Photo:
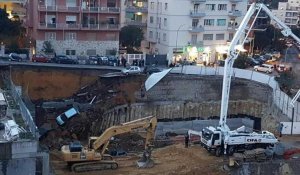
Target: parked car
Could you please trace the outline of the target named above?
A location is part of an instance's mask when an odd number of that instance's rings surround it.
[[[65,55],[57,55],[57,56],[53,58],[53,62],[61,64],[77,64],[78,62],[77,60]]]
[[[125,68],[121,71],[122,73],[127,75],[130,74],[137,74],[141,73],[141,69],[137,66],[132,66]]]
[[[257,71],[268,73],[272,73],[274,68],[274,66],[273,65],[263,64],[261,65],[254,66],[254,70]]]
[[[248,58],[247,60],[247,64],[251,66],[261,65],[260,64],[260,62],[253,58]]]
[[[146,66],[143,71],[146,75],[147,74],[151,75],[153,73],[161,72],[161,70],[159,68],[155,67],[148,67]]]
[[[32,62],[43,62],[44,63],[51,62],[51,58],[50,60],[47,56],[40,54],[35,54],[37,55],[33,55],[32,60]]]
[[[98,64],[103,65],[108,65],[108,57],[102,56],[101,55],[98,59],[99,63],[98,61]]]
[[[276,68],[277,71],[280,72],[284,72],[290,70],[283,64],[279,64]]]
[[[118,61],[117,57],[113,56],[109,56],[108,59],[108,65],[111,66],[116,66]]]
[[[56,119],[57,124],[61,126],[63,125],[69,120],[73,117],[79,114],[79,111],[77,109],[73,108],[70,109],[63,113],[59,115]]]
[[[10,53],[9,56],[10,57],[10,61],[16,61],[21,62],[22,61],[22,57],[15,53]]]
[[[89,56],[89,64],[93,65],[97,65],[99,62],[98,57],[96,56]]]

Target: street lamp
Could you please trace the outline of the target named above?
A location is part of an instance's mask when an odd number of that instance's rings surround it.
[[[289,47],[286,49],[285,56],[285,61],[283,62],[287,63],[286,62],[287,53],[288,49],[293,45],[291,44],[286,45]]]
[[[186,24],[183,24],[179,26],[177,30],[176,41],[176,54],[177,52],[177,46],[178,42],[177,44],[178,38],[178,33],[181,28],[182,27]],[[176,56],[175,58],[175,64],[176,62]]]

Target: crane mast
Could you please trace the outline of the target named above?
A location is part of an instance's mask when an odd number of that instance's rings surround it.
[[[260,3],[252,3],[241,23],[234,36],[229,46],[228,52],[227,53],[227,57],[225,61],[223,81],[222,92],[221,108],[219,126],[222,131],[226,132],[230,131],[226,123],[227,117],[229,99],[231,79],[232,74],[233,70],[233,64],[239,53],[235,47],[239,44],[243,45],[249,33],[252,28],[255,21],[258,15],[261,10],[265,11],[268,16],[273,20],[275,21],[278,26],[282,31],[280,32],[286,37],[290,36],[294,39],[299,43],[300,43],[300,39],[294,34],[292,32],[290,28],[282,22],[275,16],[272,13],[264,4]],[[248,27],[249,22],[251,18],[256,11],[257,11],[257,13],[250,27]],[[244,36],[243,42],[239,42],[241,41]]]

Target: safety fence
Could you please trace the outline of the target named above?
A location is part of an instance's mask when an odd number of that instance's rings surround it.
[[[26,125],[29,129],[33,135],[34,138],[37,139],[39,138],[39,134],[37,126],[35,125],[34,118],[27,107],[26,106],[21,97],[21,87],[17,87],[12,81],[11,79],[10,81],[10,87],[12,95],[16,103],[19,105],[21,114],[24,121]]]
[[[240,69],[234,68],[232,74],[232,78],[239,78],[246,79],[258,82],[267,85],[273,89],[273,104],[272,102],[273,109],[272,107],[273,113],[280,115],[279,114],[281,113],[287,116],[290,120],[295,119],[292,121],[296,122],[300,122],[300,103],[296,102],[294,105],[294,116],[292,115],[292,111],[293,109],[290,104],[292,98],[290,97],[282,91],[281,91],[279,86],[274,76],[269,75],[250,70]],[[224,67],[210,67],[198,66],[194,66],[186,65],[188,66],[176,67],[171,70],[171,73],[181,74],[200,75],[218,75],[223,76],[224,74]]]

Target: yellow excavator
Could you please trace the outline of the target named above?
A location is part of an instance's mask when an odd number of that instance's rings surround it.
[[[117,169],[118,165],[111,155],[105,153],[106,150],[112,137],[121,134],[130,132],[137,129],[146,129],[147,134],[145,144],[145,150],[141,159],[137,163],[138,167],[143,168],[148,168],[153,166],[154,164],[153,160],[151,160],[151,151],[153,144],[154,136],[157,123],[157,118],[152,116],[139,119],[133,121],[110,127],[103,132],[101,136],[97,137],[89,137],[88,147],[83,147],[79,141],[70,143],[69,145],[63,145],[61,149],[62,157],[64,161],[68,164],[73,172],[81,172],[102,170],[109,169]]]

